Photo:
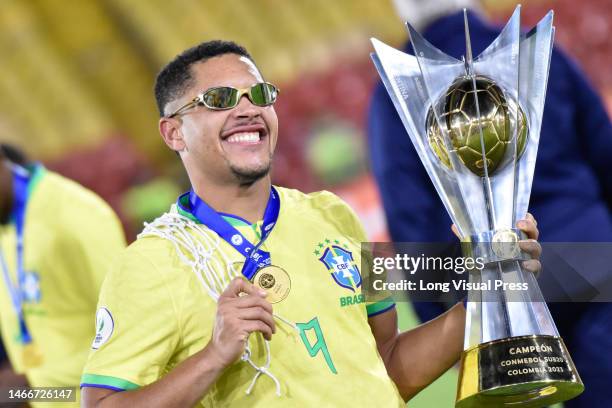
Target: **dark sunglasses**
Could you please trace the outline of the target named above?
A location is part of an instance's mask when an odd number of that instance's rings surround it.
[[[212,110],[224,110],[233,108],[237,106],[242,96],[246,94],[253,105],[262,106],[268,106],[274,104],[280,91],[277,87],[270,83],[262,82],[254,85],[249,88],[239,89],[232,87],[226,86],[210,88],[197,96],[190,102],[181,107],[167,117],[171,118],[194,106],[202,105]]]

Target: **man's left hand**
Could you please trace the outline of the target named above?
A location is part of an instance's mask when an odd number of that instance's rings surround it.
[[[537,222],[531,214],[527,213],[526,218],[517,222],[517,228],[526,233],[528,239],[519,241],[519,245],[522,250],[530,255],[532,259],[522,262],[523,269],[532,272],[537,276],[540,272],[542,268],[541,264],[539,260],[542,251],[541,246],[537,241],[539,235],[539,231],[537,227]],[[451,227],[453,232],[457,237],[461,238],[458,230],[454,224]]]
[[[542,267],[539,260],[542,250],[541,245],[536,241],[539,235],[539,231],[537,228],[537,222],[531,214],[527,212],[526,219],[518,221],[517,226],[519,229],[526,233],[528,239],[519,241],[519,245],[521,249],[529,254],[532,259],[522,262],[523,269],[535,273],[536,277],[540,272]]]

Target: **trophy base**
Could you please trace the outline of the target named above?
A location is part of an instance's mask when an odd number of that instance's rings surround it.
[[[584,387],[561,338],[547,335],[534,335],[507,338],[484,343],[462,352],[456,404],[455,408],[516,407],[542,407],[571,399],[582,393]]]

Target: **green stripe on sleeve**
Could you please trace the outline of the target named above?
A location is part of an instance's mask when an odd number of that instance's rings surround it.
[[[395,303],[392,297],[388,297],[384,299],[375,303],[370,304],[366,305],[366,307],[367,315],[370,316],[374,315],[395,305]]]
[[[81,384],[87,384],[108,386],[125,390],[133,390],[141,387],[136,384],[126,380],[120,378],[109,376],[90,374],[82,374]]]

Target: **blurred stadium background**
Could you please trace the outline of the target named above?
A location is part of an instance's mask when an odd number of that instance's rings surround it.
[[[276,106],[280,124],[280,138],[273,176],[275,183],[308,191],[325,188],[336,192],[348,201],[360,215],[372,240],[386,239],[384,218],[375,186],[369,174],[364,144],[367,103],[377,75],[369,59],[371,35],[399,48],[407,35],[389,0],[218,0],[0,0],[0,140],[20,146],[34,159],[96,191],[117,210],[132,241],[143,222],[163,212],[188,185],[177,157],[166,149],[157,132],[157,114],[152,93],[154,77],[159,68],[180,51],[203,40],[219,38],[235,40],[248,48],[266,77],[283,90]],[[549,8],[555,9],[556,43],[577,59],[612,110],[612,41],[612,11],[609,0],[524,0],[523,25],[532,26]],[[454,397],[455,379],[451,372],[411,403],[411,407],[449,406]],[[485,0],[486,14],[502,25],[515,7],[515,1]],[[416,324],[408,307],[402,304],[402,327]]]

